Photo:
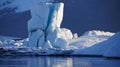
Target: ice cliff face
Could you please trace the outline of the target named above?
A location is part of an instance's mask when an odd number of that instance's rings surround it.
[[[50,3],[39,3],[41,4],[34,6],[36,7],[31,8],[31,14],[32,18],[28,21],[28,25],[29,37],[29,45],[27,46],[32,47],[39,47],[46,48],[45,44],[46,46],[46,44],[51,47],[51,46],[55,48],[66,48],[68,45],[69,44],[67,40],[72,39],[73,37],[72,32],[69,30],[64,28],[60,28],[62,20],[63,20],[63,14],[64,4],[62,3],[58,3],[54,4]]]

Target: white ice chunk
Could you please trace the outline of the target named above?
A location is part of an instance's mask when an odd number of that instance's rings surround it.
[[[47,40],[44,46],[44,48],[49,48],[47,49],[52,48],[53,48],[53,47],[50,42],[51,41]]]
[[[48,35],[47,38],[49,40],[51,41],[51,44],[55,47],[58,46],[58,44],[59,44],[59,46],[61,46],[60,48],[63,48],[62,43],[63,43],[64,46],[68,46],[68,40],[73,38],[72,32],[69,30],[64,28],[63,29],[56,29],[56,30],[54,30],[55,31],[49,34]],[[61,43],[60,45],[59,43]],[[65,49],[66,47],[64,47]],[[61,40],[59,41],[59,40]],[[58,44],[57,44],[58,43]],[[66,45],[65,45],[66,44]]]
[[[45,40],[44,36],[45,36],[44,32],[40,30],[36,30],[38,31],[35,31],[29,34],[29,43],[28,47],[43,47],[44,42]]]
[[[72,39],[73,37],[72,33],[69,29],[63,28],[61,28],[59,32],[58,36],[66,40]]]
[[[50,7],[50,12],[51,14],[49,16],[49,25],[47,29],[47,33],[50,33],[48,34],[47,35],[47,39],[50,40],[51,44],[55,47],[58,47],[58,45],[59,45],[59,49],[60,48],[66,48],[67,45],[68,47],[68,42],[67,41],[68,39],[72,39],[73,37],[72,32],[70,30],[63,28],[62,29],[60,28],[63,18],[63,14],[64,4],[62,3],[58,3],[56,4],[50,5],[51,9]],[[58,43],[56,42],[61,43],[59,42],[63,43],[64,47],[62,45],[62,44],[56,44]]]
[[[53,46],[56,48],[66,48],[68,45],[68,41],[66,41],[73,38],[72,32],[70,30],[63,28],[62,29],[60,28],[63,18],[63,14],[64,4],[62,3],[54,3],[56,4],[48,3],[40,3],[40,4],[32,8],[31,11],[32,18],[30,19],[28,23],[29,39],[29,46],[32,47],[44,47],[42,48],[46,47],[47,44],[49,48],[51,44]],[[50,44],[49,42],[50,40]]]
[[[41,4],[34,6],[36,7],[31,8],[31,12],[32,18],[28,21],[28,25],[29,39],[29,47],[41,47],[45,46],[43,45],[45,42],[45,31],[47,24],[49,12],[49,8],[47,4],[45,3],[39,3]]]
[[[41,4],[37,5],[32,8],[31,9],[31,13],[32,17],[28,22],[28,30],[30,33],[33,29],[34,30],[38,29],[45,30],[46,27],[48,23],[48,21],[49,9],[48,5],[43,3],[44,4]]]
[[[55,29],[60,28],[63,18],[63,16],[64,4],[62,3],[57,3],[55,4],[49,4],[50,6],[49,5],[50,9],[49,18],[48,22],[49,26],[48,26],[47,30],[48,34],[49,32],[53,32]]]
[[[53,45],[57,48],[63,48],[64,49],[68,47],[68,43],[65,39],[59,38],[57,38],[55,42],[55,45]]]

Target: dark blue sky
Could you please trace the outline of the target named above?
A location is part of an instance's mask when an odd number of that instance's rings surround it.
[[[81,34],[85,31],[96,29],[97,30],[102,30],[107,31],[116,32],[120,31],[120,3],[119,5],[120,1],[118,0],[75,0],[67,2],[69,0],[65,0],[65,9],[64,20],[62,25],[64,26],[62,27],[67,27],[73,31],[74,32],[79,32],[77,33]],[[74,25],[74,29],[73,27]]]
[[[84,33],[85,31],[92,30],[100,30],[107,31],[116,32],[120,31],[120,3],[119,5],[120,1],[118,0],[60,0],[65,3],[64,19],[63,20],[62,27],[64,27],[70,29],[73,33],[77,32],[80,35]],[[27,21],[29,20],[31,16],[30,17],[30,12],[28,11],[21,13],[9,13],[13,10],[9,9],[5,9],[0,11],[0,35],[16,36],[21,37],[27,37]],[[2,15],[7,12],[7,14],[3,16]]]

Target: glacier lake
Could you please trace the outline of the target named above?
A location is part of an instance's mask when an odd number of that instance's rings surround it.
[[[21,56],[17,57],[19,56],[11,56],[13,57],[9,56],[3,56],[5,57],[0,57],[0,67],[120,67],[120,59],[108,59],[100,57],[70,57],[54,56],[33,56],[27,57],[29,56],[25,56],[19,57]]]

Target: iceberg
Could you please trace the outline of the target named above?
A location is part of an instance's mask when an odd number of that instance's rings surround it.
[[[103,55],[107,57],[120,57],[120,32],[117,33],[110,38],[109,37],[108,41],[105,42],[109,45],[107,50],[105,51]]]
[[[41,45],[39,39],[40,38],[35,38],[35,40],[34,40],[30,42],[36,43],[36,41],[34,41],[38,39],[38,46],[36,45],[30,45],[29,42],[30,44],[29,38],[28,38],[21,40],[9,40],[1,42],[4,43],[0,45],[0,51],[1,49],[0,54],[3,55],[73,55],[94,56],[113,57],[111,58],[120,58],[120,48],[119,50],[120,44],[120,33],[116,33],[116,34],[110,36],[106,35],[103,35],[105,34],[98,36],[100,35],[92,36],[81,36],[78,38],[73,39],[66,41],[65,39],[61,38],[60,39],[58,34],[56,38],[54,44],[55,42],[54,47],[51,43],[50,40],[44,41],[42,42],[46,42],[45,43]],[[40,33],[38,29],[38,32],[35,32],[34,34],[36,37]],[[42,39],[44,38],[39,37]],[[105,31],[104,33],[106,33]],[[33,35],[32,37],[34,37]],[[41,37],[41,34],[40,35]],[[67,47],[69,48],[66,48]],[[59,48],[61,49],[58,49]]]
[[[92,46],[86,47],[85,45],[81,45],[85,48],[80,48],[76,50],[75,50],[73,54],[87,55],[97,55],[107,57],[120,57],[120,47],[119,49],[120,45],[120,32],[117,33],[113,35],[108,37],[107,39],[100,42],[96,43],[92,45],[93,44],[89,44]],[[107,34],[106,36],[108,36]],[[99,36],[98,38],[100,38]],[[93,39],[92,37],[91,39]],[[82,44],[84,44],[83,42]],[[87,37],[88,39],[88,36]]]
[[[96,30],[89,31],[85,32],[82,36],[78,37],[78,34],[72,34],[72,33],[69,29],[63,28],[61,28],[61,25],[63,18],[64,3],[41,3],[35,2],[37,3],[34,7],[30,8],[31,15],[31,19],[28,22],[28,34],[29,34],[28,38],[20,40],[19,39],[21,38],[17,38],[0,36],[0,54],[3,55],[90,55],[95,56],[93,55],[108,57],[120,57],[120,48],[119,50],[120,44],[120,32],[115,34],[116,33],[107,32]],[[28,7],[26,7],[25,10],[28,10]]]
[[[45,35],[43,31],[39,30],[36,31],[31,33],[29,33],[29,43],[28,47],[43,47],[43,45],[45,41],[44,42],[45,38],[44,39]]]
[[[43,48],[47,42],[47,45],[48,43],[50,47],[53,46],[51,47],[58,48],[67,48],[68,45],[68,43],[69,45],[68,40],[73,38],[72,32],[68,29],[64,28],[60,28],[63,18],[63,14],[64,4],[62,3],[54,3],[56,4],[50,3],[41,3],[35,6],[36,7],[31,8],[31,14],[32,18],[28,21],[28,25],[29,39],[29,46],[27,47],[39,47]]]

